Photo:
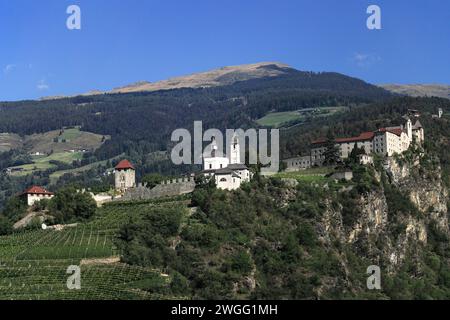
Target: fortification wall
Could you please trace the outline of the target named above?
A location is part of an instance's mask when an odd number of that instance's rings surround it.
[[[147,200],[164,197],[176,196],[190,193],[194,191],[196,185],[194,179],[195,178],[180,178],[182,179],[177,179],[165,181],[162,183],[151,189],[141,184],[134,188],[127,190],[124,195],[120,200],[124,201],[135,200]]]

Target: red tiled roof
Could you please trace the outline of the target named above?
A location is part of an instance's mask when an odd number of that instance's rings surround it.
[[[375,134],[373,133],[375,132],[364,132],[357,137],[345,138],[336,139],[336,142],[339,143],[344,143],[361,141],[372,140]]]
[[[323,139],[320,139],[312,141],[312,144],[323,144],[327,142],[327,139],[321,138]]]
[[[338,143],[345,143],[363,141],[372,140],[375,134],[373,133],[375,132],[363,132],[365,133],[361,133],[358,137],[344,138],[339,138],[335,140],[337,144]],[[318,139],[320,140],[313,141],[312,144],[322,144],[327,142],[327,139]]]
[[[379,132],[389,132],[398,136],[402,136],[401,135],[403,132],[404,131],[400,128],[382,128],[377,131]]]
[[[48,191],[41,187],[37,186],[33,186],[29,188],[22,193],[24,195],[32,194],[37,195],[54,195],[54,193]]]
[[[133,170],[135,169],[133,165],[127,160],[124,160],[120,161],[118,165],[114,168],[117,170],[133,169]]]

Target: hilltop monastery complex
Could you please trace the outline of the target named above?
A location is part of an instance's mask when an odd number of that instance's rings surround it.
[[[375,131],[365,132],[356,137],[344,138],[340,138],[335,140],[337,147],[338,145],[340,158],[344,159],[348,158],[352,151],[355,147],[365,149],[365,154],[360,159],[363,164],[370,162],[370,154],[381,154],[390,157],[396,154],[400,154],[408,149],[412,143],[422,144],[424,140],[424,130],[418,118],[417,114],[410,116],[403,116],[404,122],[401,126],[381,128]],[[321,139],[312,142],[311,151],[310,155],[284,160],[287,166],[287,170],[291,170],[306,169],[315,166],[322,166],[325,160],[325,156],[327,139]]]
[[[200,174],[210,179],[215,179],[215,181],[217,188],[225,190],[234,190],[239,188],[243,182],[248,182],[251,178],[251,173],[247,166],[241,163],[240,152],[240,146],[238,137],[234,135],[231,146],[230,144],[227,156],[222,155],[218,149],[216,141],[214,139],[211,145],[211,153],[204,156],[203,163],[203,170]],[[115,168],[115,187],[116,191],[123,193],[131,189],[136,188],[136,179],[134,166],[127,160],[122,160]]]
[[[362,164],[373,163],[372,154],[378,154],[390,157],[408,150],[412,143],[423,144],[425,137],[423,128],[420,122],[418,112],[404,117],[404,121],[400,126],[381,128],[375,131],[365,132],[356,137],[344,138],[337,138],[335,142],[342,160],[348,158],[354,148],[364,149],[365,154],[359,155],[359,159]],[[200,174],[215,181],[217,188],[225,190],[234,190],[239,189],[242,183],[250,181],[252,175],[248,167],[241,162],[239,140],[236,134],[227,150],[228,155],[222,155],[214,139],[211,145],[211,152],[203,156],[203,170]],[[287,171],[301,170],[324,164],[328,141],[324,138],[312,142],[310,155],[284,160],[287,166]],[[115,168],[115,190],[122,195],[130,191],[142,189],[142,185],[137,186],[135,168],[128,160],[122,160]],[[29,206],[43,199],[50,199],[55,195],[38,186],[34,186],[24,191],[21,195]],[[180,193],[192,192],[195,184],[192,177],[179,181],[162,183],[167,187],[169,183],[180,184]],[[105,197],[109,199],[96,199],[97,202],[110,201],[110,196]],[[443,116],[441,108],[437,117]]]

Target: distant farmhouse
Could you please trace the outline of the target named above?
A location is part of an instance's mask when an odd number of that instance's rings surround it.
[[[245,164],[241,163],[240,152],[240,146],[238,136],[234,135],[232,139],[232,143],[229,147],[229,151],[228,156],[221,155],[216,142],[214,138],[211,148],[211,154],[204,158],[204,170],[200,173],[209,178],[214,178],[217,188],[225,190],[234,190],[239,189],[242,183],[250,181],[251,177],[250,171]]]
[[[32,186],[23,192],[20,196],[21,198],[25,200],[28,206],[32,206],[36,203],[44,199],[50,199],[54,197],[54,194],[51,192],[49,192],[43,188],[38,186]]]
[[[421,145],[425,140],[423,127],[418,119],[413,123],[413,118],[419,118],[417,112],[403,117],[404,122],[401,126],[393,127],[381,128],[373,132],[365,132],[356,137],[344,138],[339,138],[335,140],[341,160],[349,157],[354,148],[364,149],[365,155],[359,157],[362,164],[370,164],[372,161],[371,154],[380,154],[390,157],[396,154],[400,154],[408,149],[413,142]],[[323,166],[325,159],[326,145],[328,141],[325,139],[320,139],[312,142],[311,151],[310,155],[284,160],[288,171],[311,168],[313,166]]]

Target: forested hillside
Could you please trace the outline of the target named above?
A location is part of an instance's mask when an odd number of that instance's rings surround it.
[[[28,210],[13,200],[8,203],[7,214],[1,216],[0,254],[4,261],[0,283],[0,298],[30,298],[47,299],[73,298],[114,299],[202,298],[219,299],[311,299],[356,298],[410,299],[425,298],[442,299],[450,297],[448,194],[450,183],[450,102],[446,99],[395,97],[383,90],[356,79],[333,73],[316,74],[294,71],[286,75],[237,83],[233,85],[206,89],[181,89],[161,92],[87,96],[56,100],[4,103],[0,104],[0,131],[24,135],[49,132],[67,126],[81,126],[81,130],[112,137],[74,164],[54,164],[63,171],[45,170],[22,176],[0,174],[0,203],[30,184],[49,185],[57,172],[88,168],[80,173],[58,176],[51,189],[58,191],[54,200],[39,207],[60,223],[77,223],[60,231],[40,230],[38,224],[31,224],[28,230],[12,232],[11,225]],[[425,129],[425,145],[389,160],[376,157],[374,166],[362,166],[351,160],[346,164],[354,173],[353,181],[337,181],[325,175],[287,176],[278,175],[268,179],[256,175],[254,180],[233,193],[219,190],[201,180],[192,196],[144,202],[115,203],[96,209],[92,199],[79,199],[75,189],[63,189],[64,185],[75,183],[81,188],[108,188],[113,181],[103,173],[119,159],[126,156],[136,164],[139,180],[145,173],[159,172],[169,175],[192,170],[188,167],[175,168],[160,150],[170,149],[170,133],[178,127],[190,128],[195,120],[204,120],[204,128],[245,128],[258,126],[255,121],[268,113],[344,105],[346,111],[306,120],[281,131],[282,157],[294,156],[308,152],[310,142],[331,132],[336,136],[356,135],[360,132],[398,124],[408,109],[418,109],[422,114],[421,121]],[[64,279],[66,263],[81,265],[88,283],[85,291],[74,292],[66,289]],[[30,163],[30,155],[21,148],[0,153],[0,169]],[[380,265],[383,279],[381,291],[368,291],[366,287],[368,265]],[[444,118],[433,117],[439,107],[444,109]],[[32,271],[25,273],[24,266],[32,266]],[[332,173],[336,168],[324,168]],[[26,274],[23,281],[16,280]]]
[[[293,71],[287,75],[239,82],[233,85],[215,88],[170,90],[150,93],[140,93],[88,96],[46,101],[28,101],[0,104],[0,132],[16,133],[21,135],[48,132],[66,126],[81,125],[82,130],[105,135],[111,135],[112,139],[95,153],[99,160],[110,158],[124,152],[148,152],[166,149],[171,132],[177,127],[190,128],[194,120],[204,120],[205,127],[226,128],[249,127],[252,122],[270,111],[285,111],[313,107],[360,104],[375,101],[389,97],[389,93],[383,89],[367,84],[360,80],[334,73],[312,73]]]
[[[255,121],[270,112],[296,110],[308,108],[344,106],[357,106],[375,101],[381,101],[391,96],[387,91],[354,78],[335,73],[319,73],[303,72],[292,69],[283,69],[283,75],[236,82],[231,85],[208,88],[167,90],[163,91],[122,94],[107,94],[38,101],[0,102],[0,133],[11,133],[2,137],[11,137],[40,134],[47,136],[52,131],[67,127],[79,126],[83,132],[92,133],[111,138],[106,140],[98,149],[83,154],[82,159],[72,162],[55,162],[50,166],[34,165],[26,145],[6,153],[0,153],[0,172],[10,167],[25,165],[32,169],[32,174],[24,171],[19,177],[0,174],[0,209],[7,198],[23,190],[25,186],[33,184],[43,185],[52,190],[63,185],[76,183],[80,185],[102,187],[112,182],[102,174],[115,163],[118,157],[126,157],[136,164],[138,179],[149,173],[160,173],[168,175],[178,175],[190,172],[195,168],[188,166],[174,166],[167,157],[154,156],[160,151],[171,150],[170,134],[177,128],[191,129],[195,120],[203,120],[203,128],[246,128],[259,126]]]
[[[200,186],[193,194],[191,212],[187,215],[182,211],[150,212],[144,220],[132,221],[120,229],[118,244],[123,253],[123,261],[133,265],[162,268],[172,274],[178,285],[173,293],[182,293],[188,297],[200,298],[289,299],[340,299],[344,298],[393,299],[448,299],[450,294],[449,200],[450,174],[450,161],[448,149],[450,145],[450,103],[444,99],[416,98],[396,98],[388,101],[375,103],[341,114],[288,130],[283,135],[283,150],[294,155],[307,150],[311,139],[323,136],[330,130],[339,136],[351,135],[385,126],[400,124],[401,116],[409,109],[418,109],[422,114],[421,121],[425,129],[426,142],[423,149],[411,149],[403,155],[386,161],[377,157],[373,168],[348,163],[354,174],[353,182],[336,181],[315,176],[297,175],[298,179],[283,179],[284,175],[268,179],[258,178],[238,191],[230,193],[214,189],[207,185]],[[382,273],[382,289],[378,291],[367,290],[366,283],[368,265],[380,266]],[[440,120],[431,116],[443,107],[445,115]]]
[[[193,193],[191,211],[175,206],[165,210],[148,210],[144,215],[132,220],[119,230],[117,243],[125,263],[137,266],[160,269],[171,275],[173,283],[166,293],[201,299],[448,299],[450,295],[450,262],[448,213],[447,205],[448,191],[441,183],[439,166],[430,155],[420,158],[420,166],[412,164],[419,158],[413,153],[408,157],[392,161],[392,171],[387,172],[378,164],[375,169],[353,165],[355,176],[353,182],[335,182],[331,180],[303,181],[257,178],[236,192],[221,191],[207,185],[201,186]],[[382,269],[382,290],[367,290],[367,268],[373,264]],[[409,171],[407,177],[400,176],[405,170]],[[151,293],[162,292],[153,287]]]

